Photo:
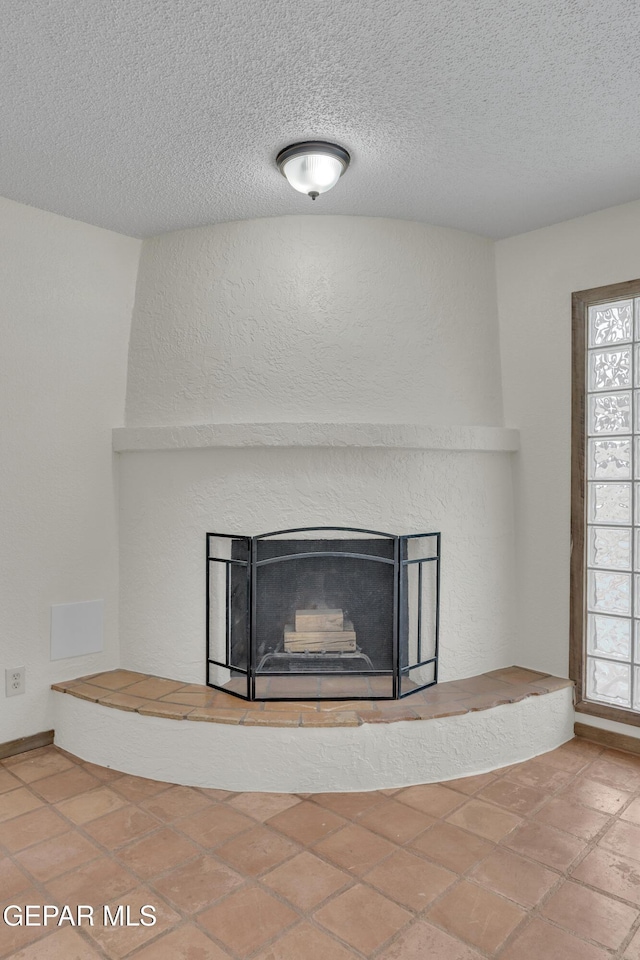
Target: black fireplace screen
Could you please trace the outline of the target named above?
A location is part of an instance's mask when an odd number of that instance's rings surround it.
[[[316,527],[287,530],[254,537],[207,533],[207,685],[249,700],[311,700],[398,699],[437,683],[440,575],[440,533],[399,536],[361,529]]]

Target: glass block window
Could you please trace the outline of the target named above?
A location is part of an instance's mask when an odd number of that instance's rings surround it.
[[[585,469],[586,476],[585,599],[584,699],[597,703],[632,710],[640,710],[640,297],[589,305],[586,310],[587,335],[586,380],[586,428]]]

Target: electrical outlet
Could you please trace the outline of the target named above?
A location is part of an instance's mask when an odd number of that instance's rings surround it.
[[[25,693],[25,667],[20,667],[5,670],[5,681],[6,697],[11,697]]]

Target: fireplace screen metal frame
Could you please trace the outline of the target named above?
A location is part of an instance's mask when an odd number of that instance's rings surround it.
[[[317,526],[275,531],[253,537],[207,532],[206,537],[206,624],[207,686],[245,700],[371,700],[371,693],[340,696],[333,693],[290,696],[267,695],[259,685],[265,678],[347,677],[345,670],[293,670],[261,669],[266,659],[274,659],[274,652],[261,656],[257,649],[259,605],[258,594],[258,576],[261,569],[271,564],[323,557],[337,557],[382,563],[393,568],[392,631],[388,641],[391,654],[389,669],[357,669],[348,671],[348,678],[390,678],[389,693],[376,694],[374,698],[382,700],[401,699],[437,683],[438,673],[441,533],[435,532],[400,536],[361,528]],[[343,550],[314,550],[307,552],[289,552],[279,556],[260,557],[260,545],[266,541],[293,536],[329,532],[351,534],[340,541],[346,543],[356,535],[389,542],[388,557]],[[215,646],[221,639],[212,635],[212,564],[225,566],[224,583],[225,649],[224,659],[215,656]],[[241,575],[241,590],[246,592],[246,608],[240,628],[246,640],[246,655],[241,663],[234,657],[232,611],[232,579],[236,585],[236,606],[238,579]],[[432,639],[432,655],[422,659],[425,612],[423,608],[423,569],[425,564],[434,564],[433,586],[429,614]],[[432,678],[425,682],[412,680],[412,674],[433,664]],[[235,680],[222,683],[212,681],[211,674],[218,667]],[[224,556],[211,555],[214,541],[230,542]],[[425,556],[411,556],[420,540],[427,540],[429,547]],[[365,663],[370,660],[358,646],[358,654],[335,655],[337,660],[350,656]],[[409,620],[414,624],[414,662],[410,662]],[[411,576],[418,585],[412,590],[409,582]],[[414,565],[417,569],[417,578],[410,570]],[[223,605],[218,591],[218,602]]]

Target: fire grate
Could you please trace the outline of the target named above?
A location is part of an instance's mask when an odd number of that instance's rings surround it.
[[[357,528],[309,527],[274,532],[254,537],[207,533],[207,685],[247,700],[343,700],[398,699],[437,683],[440,592],[440,532],[400,536]]]

